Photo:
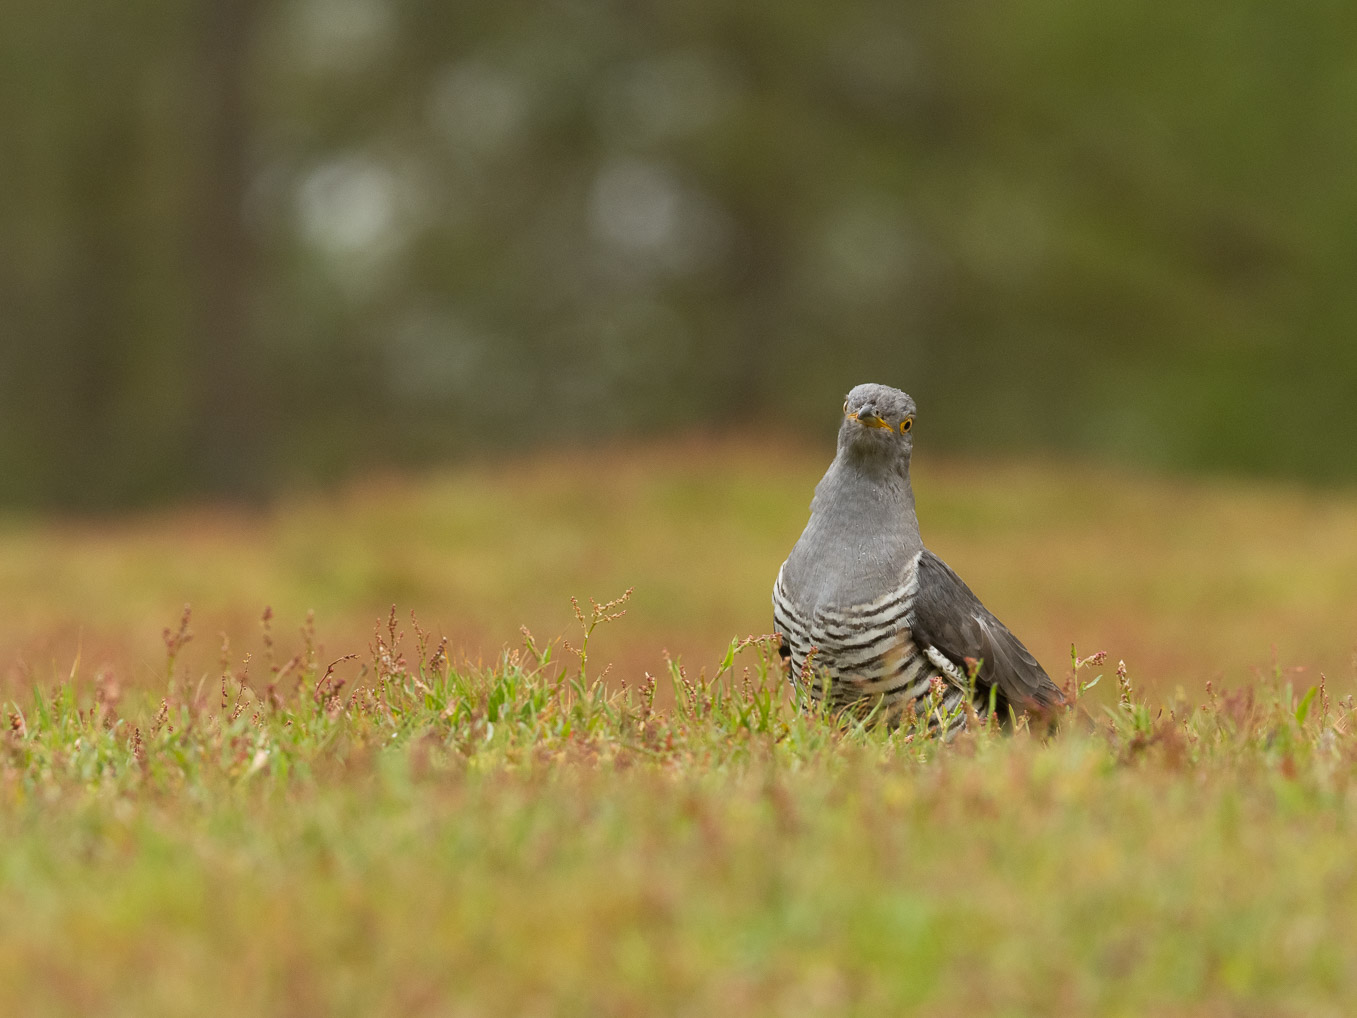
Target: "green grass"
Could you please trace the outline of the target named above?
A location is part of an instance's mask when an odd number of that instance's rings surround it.
[[[916,463],[924,535],[1072,689],[1069,644],[1112,654],[1053,740],[975,730],[942,748],[917,731],[863,731],[802,711],[751,645],[706,681],[732,637],[767,632],[771,577],[801,527],[825,451],[726,443],[613,451],[356,486],[330,497],[292,498],[263,513],[204,508],[108,522],[9,521],[0,527],[0,1008],[25,1014],[546,1015],[1342,1015],[1357,996],[1357,716],[1352,709],[1357,500],[1351,493],[1162,480],[1048,464]],[[566,637],[588,654],[588,671],[554,636],[569,619],[568,596],[634,588],[625,621]],[[416,610],[437,636],[396,638],[385,618],[393,600]],[[196,640],[170,630],[168,664],[159,631],[191,600]],[[670,679],[663,649],[680,654],[688,672]],[[328,648],[300,623],[315,608]],[[1111,666],[1124,657],[1132,677],[1120,685]],[[521,647],[520,622],[540,635]]]
[[[674,675],[674,707],[656,710],[653,686],[595,682],[563,648],[524,647],[483,671],[452,668],[438,644],[378,629],[358,682],[342,686],[306,646],[294,663],[187,684],[171,665],[167,696],[122,693],[111,681],[66,681],[6,705],[10,728],[0,741],[0,971],[6,1002],[28,1014],[638,1015],[643,1014],[1340,1015],[1357,992],[1357,871],[1350,845],[1357,814],[1357,714],[1322,691],[1292,690],[1280,673],[1256,691],[1157,707],[1108,674],[1112,707],[1076,705],[1054,739],[975,728],[942,747],[920,731],[861,730],[800,709],[752,646],[716,676]]]

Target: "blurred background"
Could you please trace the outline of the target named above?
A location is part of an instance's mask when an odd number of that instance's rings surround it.
[[[1357,12],[1350,4],[1217,0],[1167,7],[1141,1],[11,0],[0,7],[0,501],[10,565],[8,625],[40,626],[31,604],[40,571],[69,568],[70,583],[52,586],[66,628],[132,602],[127,584],[98,594],[74,589],[90,560],[70,531],[16,531],[18,520],[223,500],[254,507],[308,497],[348,478],[552,453],[694,464],[696,452],[636,453],[679,436],[744,436],[692,474],[722,497],[715,462],[761,463],[760,440],[796,465],[766,476],[794,481],[750,531],[771,534],[753,586],[728,595],[741,622],[765,613],[763,588],[803,520],[844,391],[876,379],[910,389],[920,404],[920,445],[939,457],[980,463],[1042,460],[1198,477],[1269,478],[1346,534],[1346,492],[1357,473]],[[353,587],[347,608],[362,612],[407,593],[435,611],[474,619],[472,597],[386,570]],[[221,592],[200,568],[173,582],[148,551],[152,610]],[[1239,660],[1258,660],[1277,615],[1229,616],[1239,632],[1258,632]],[[331,598],[334,583],[275,576],[275,589],[296,589],[296,608]],[[1144,550],[1128,538],[1097,553],[1088,567],[1105,575]],[[1280,575],[1346,563],[1330,539],[1313,559],[1273,562]],[[965,493],[996,476],[971,468],[952,496],[965,534]],[[1331,605],[1352,591],[1331,573],[1305,587]],[[1008,602],[1062,604],[1038,582]],[[600,514],[583,493],[572,518],[581,533]],[[179,559],[206,532],[200,516],[179,535]],[[1227,605],[1241,596],[1224,578],[1201,596]],[[233,521],[241,545],[270,540],[256,524]],[[1355,639],[1344,604],[1331,658]],[[561,589],[538,578],[503,606]],[[602,574],[584,564],[567,576],[590,585]]]
[[[0,237],[0,500],[10,505],[116,508],[194,492],[256,495],[377,464],[420,464],[490,449],[762,423],[818,435],[834,418],[842,391],[868,377],[914,391],[935,446],[992,451],[1060,449],[1134,463],[1332,480],[1356,476],[1357,279],[1357,15],[1349,4],[1213,0],[1174,8],[1130,0],[1092,6],[1042,0],[966,3],[549,0],[532,4],[419,0],[129,0],[106,9],[73,0],[11,0],[0,9]]]

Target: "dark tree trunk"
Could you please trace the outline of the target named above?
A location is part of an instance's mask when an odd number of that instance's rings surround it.
[[[191,337],[195,352],[197,389],[192,472],[197,487],[217,494],[253,499],[264,492],[261,457],[265,437],[260,426],[259,373],[252,362],[249,302],[254,253],[243,213],[249,174],[251,115],[249,96],[250,65],[260,0],[201,0],[197,25],[201,99],[197,166],[201,182],[195,220],[191,225],[197,272],[196,336]]]

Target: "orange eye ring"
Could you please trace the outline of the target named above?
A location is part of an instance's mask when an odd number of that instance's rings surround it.
[[[913,421],[913,417],[906,417],[899,425],[900,434],[906,434],[912,429]]]
[[[849,406],[848,400],[845,400],[843,407],[843,412],[846,414],[848,411],[848,404]]]

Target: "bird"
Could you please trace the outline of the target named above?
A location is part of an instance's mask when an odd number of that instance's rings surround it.
[[[907,392],[871,382],[854,387],[845,398],[834,459],[815,489],[808,523],[778,572],[772,595],[774,622],[782,664],[791,681],[818,703],[895,726],[927,716],[929,729],[951,738],[965,723],[964,701],[970,699],[980,717],[994,711],[1001,721],[1025,712],[1051,719],[1064,696],[1029,650],[1000,622],[947,564],[923,545],[910,476],[917,405]]]

